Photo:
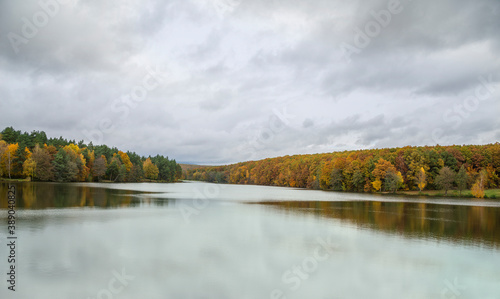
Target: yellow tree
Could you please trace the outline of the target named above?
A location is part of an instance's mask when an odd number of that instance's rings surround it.
[[[36,162],[31,158],[33,157],[30,157],[24,161],[23,166],[23,175],[30,178],[30,180],[33,180],[36,168]]]
[[[3,140],[0,140],[0,177],[2,177],[5,172],[5,163],[4,158],[8,148],[8,144]]]
[[[87,164],[88,170],[90,174],[91,178],[92,177],[95,175],[93,174],[94,170],[95,154],[94,150],[91,150],[87,149],[87,153],[88,159]]]
[[[487,175],[486,171],[482,170],[479,176],[479,177],[475,183],[472,187],[471,192],[474,197],[479,198],[484,198],[485,194],[484,192],[484,188],[486,183]]]
[[[418,186],[418,177],[421,173],[421,169],[424,168],[424,171],[429,171],[429,167],[427,161],[423,155],[420,152],[416,151],[412,151],[410,155],[406,157],[408,166],[407,179],[413,181],[413,184]]]
[[[78,168],[77,181],[85,181],[89,174],[89,170],[87,166],[86,165],[86,160],[81,152],[80,148],[76,145],[72,143],[62,148],[69,155],[70,159],[70,161],[74,162],[77,166]]]
[[[417,174],[416,178],[416,182],[420,192],[424,189],[427,184],[427,178],[426,173],[424,167],[421,167]]]
[[[147,158],[143,163],[143,167],[144,175],[145,177],[152,180],[156,180],[158,178],[159,170],[157,166],[153,164],[150,158]]]
[[[118,151],[118,153],[120,156],[123,164],[125,165],[127,173],[128,171],[129,173],[133,165],[131,161],[130,160],[129,156],[125,153],[121,151]]]
[[[372,185],[375,190],[375,191],[379,191],[381,189],[382,185],[382,183],[380,179],[378,177],[373,183],[372,181]]]
[[[26,159],[23,163],[23,172],[22,174],[30,178],[31,181],[34,177],[35,170],[36,166],[36,162],[33,160],[31,151],[26,147],[25,148],[25,155]]]
[[[3,156],[2,159],[2,164],[6,170],[6,174],[7,172],[10,180],[11,174],[13,166],[13,162],[16,157],[16,153],[18,149],[18,143],[14,143],[16,144],[10,144],[7,146],[7,150],[5,151]]]
[[[377,191],[381,189],[382,183],[383,185],[382,180],[386,181],[385,180],[387,173],[397,173],[396,169],[395,168],[390,161],[388,161],[382,158],[381,158],[375,163],[375,167],[371,174],[377,179],[372,183],[372,184]],[[378,189],[374,186],[378,186],[379,183],[376,181],[380,181],[380,186]]]

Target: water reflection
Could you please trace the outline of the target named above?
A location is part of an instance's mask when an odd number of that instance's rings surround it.
[[[36,209],[59,208],[90,207],[109,208],[130,207],[134,207],[146,204],[163,205],[168,201],[154,200],[149,197],[141,196],[149,192],[143,192],[128,190],[101,188],[96,188],[91,186],[71,184],[51,183],[24,182],[15,184],[16,188],[17,209]],[[7,209],[7,183],[0,183],[0,209]]]
[[[393,202],[379,202],[375,201],[359,202],[294,202],[262,202],[261,204],[271,206],[290,213],[303,213],[312,214],[322,217],[339,219],[359,226],[387,232],[393,234],[399,234],[410,237],[427,238],[472,244],[483,244],[489,246],[500,247],[500,209],[496,207],[449,205],[443,205],[423,203]]]
[[[355,224],[359,227],[401,235],[405,237],[444,240],[466,244],[481,244],[498,248],[500,244],[500,207],[409,202],[351,201],[274,201],[260,201],[259,204],[288,213],[303,213],[324,218],[331,218]],[[137,191],[138,186],[99,184],[101,185],[24,182],[15,184],[17,192],[17,208],[27,210],[39,210],[44,209],[86,207],[112,208],[171,205],[173,209],[179,203],[170,196],[183,198],[179,194],[192,197],[197,194],[190,192],[200,186],[185,184],[166,184],[154,185],[156,190],[149,186],[143,190]],[[7,183],[0,183],[0,209],[7,209]],[[233,192],[221,197],[226,201],[226,197],[234,198],[233,202],[238,202],[237,193]],[[291,191],[288,189],[270,189],[274,192],[281,191]],[[122,187],[135,187],[137,190],[126,190]],[[247,190],[243,187],[237,190],[241,192]],[[147,192],[148,188],[157,192]],[[175,193],[175,188],[181,188]],[[305,195],[299,192],[297,196]],[[189,200],[184,203],[190,204]]]

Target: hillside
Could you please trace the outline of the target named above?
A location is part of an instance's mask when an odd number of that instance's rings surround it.
[[[461,190],[470,189],[476,197],[484,197],[484,189],[497,187],[500,183],[500,143],[484,145],[468,145],[409,147],[336,152],[321,154],[288,156],[240,163],[224,166],[208,167],[188,170],[185,174],[186,179],[225,183],[267,185],[343,191],[366,192],[408,190],[442,190],[447,191],[453,189]]]

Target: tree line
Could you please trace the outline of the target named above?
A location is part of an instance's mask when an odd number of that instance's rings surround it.
[[[184,173],[185,179],[222,183],[267,185],[341,191],[366,192],[395,192],[399,190],[444,190],[446,194],[450,189],[463,190],[470,189],[473,196],[483,198],[485,189],[498,187],[500,180],[500,143],[484,145],[467,145],[410,147],[362,150],[306,155],[296,155],[245,162],[223,166],[207,167],[189,170]]]
[[[88,181],[138,182],[145,180],[150,180],[166,182],[174,182],[182,176],[181,166],[175,161],[161,155],[145,157],[129,151],[125,152],[119,150],[115,147],[110,148],[106,145],[85,144],[83,140],[78,142],[61,138],[48,138],[44,131],[34,131],[30,133],[17,131],[12,127],[7,127],[0,134],[0,177],[7,178],[27,178],[38,181],[79,182]]]

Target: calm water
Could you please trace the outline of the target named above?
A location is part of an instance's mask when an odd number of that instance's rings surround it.
[[[16,255],[16,292],[8,291],[7,184],[0,183],[0,265],[1,281],[0,298],[302,298],[323,299],[356,298],[500,298],[500,202],[488,200],[426,199],[314,191],[275,187],[218,185],[202,183],[152,184],[99,184],[15,183],[17,192]]]

